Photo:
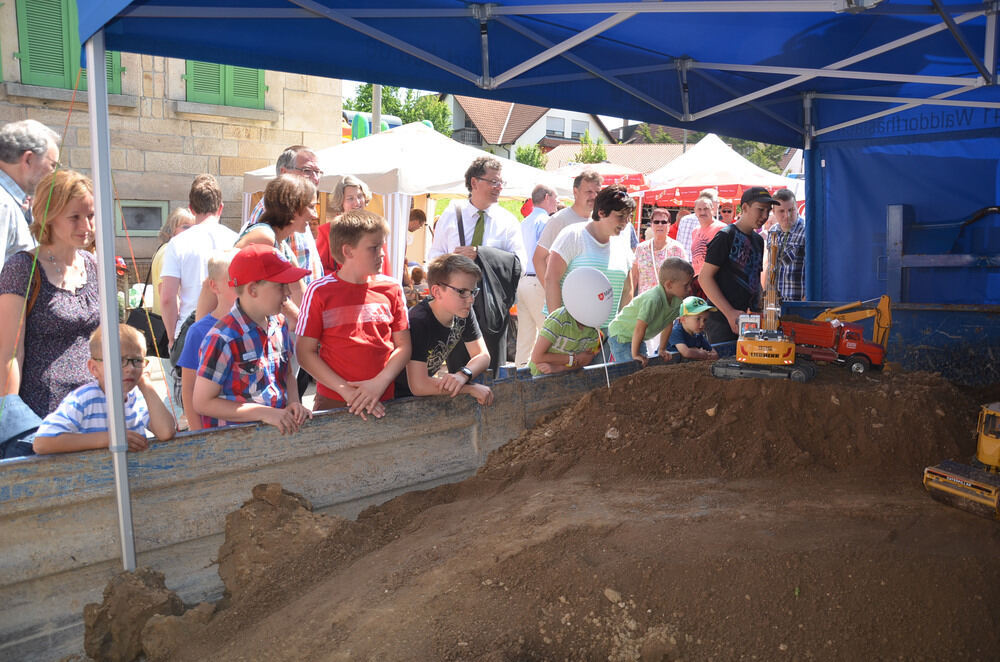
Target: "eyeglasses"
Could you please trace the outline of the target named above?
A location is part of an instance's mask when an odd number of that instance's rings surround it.
[[[656,225],[665,224],[669,224],[669,221],[665,220],[653,220],[649,223]]]
[[[301,172],[308,176],[322,177],[324,173],[321,169],[310,167],[301,168],[297,167],[290,167],[289,169]]]
[[[488,179],[481,177],[476,176],[475,178],[486,183],[493,188],[502,188],[506,186],[507,182],[501,179]]]
[[[730,214],[733,213],[733,209],[721,209],[720,212],[722,213],[726,213]]]
[[[455,291],[460,297],[464,299],[475,298],[478,294],[480,292],[480,288],[478,287],[471,289],[461,288],[457,288],[446,283],[441,283],[446,287]]]
[[[122,368],[124,369],[128,367],[141,368],[148,366],[149,360],[144,357],[122,357],[121,362]],[[94,361],[103,362],[103,358],[92,357]]]

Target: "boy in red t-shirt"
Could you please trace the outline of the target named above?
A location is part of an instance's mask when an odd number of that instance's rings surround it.
[[[296,355],[300,365],[318,381],[314,411],[348,406],[351,412],[367,420],[367,413],[381,418],[385,412],[381,401],[392,399],[394,381],[410,359],[411,347],[405,298],[399,282],[380,274],[383,257],[383,243],[388,233],[388,225],[381,216],[359,208],[345,213],[332,226],[330,232],[332,257],[341,265],[339,270],[311,283],[305,292],[296,329]]]

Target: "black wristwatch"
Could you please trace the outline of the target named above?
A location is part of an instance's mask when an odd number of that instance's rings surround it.
[[[473,377],[473,373],[467,366],[463,366],[459,371],[465,375],[466,375],[468,382],[469,380],[470,382]]]

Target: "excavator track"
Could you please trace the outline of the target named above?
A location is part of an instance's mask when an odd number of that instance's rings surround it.
[[[763,378],[790,379],[797,382],[806,382],[814,378],[816,374],[815,364],[798,361],[791,365],[781,366],[756,365],[742,362],[732,359],[720,359],[711,366],[712,376],[723,379]]]

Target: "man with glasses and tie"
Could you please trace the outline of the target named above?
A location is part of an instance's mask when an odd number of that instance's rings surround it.
[[[474,306],[491,358],[490,368],[494,370],[506,362],[506,335],[510,308],[514,302],[519,279],[527,259],[519,224],[512,214],[497,204],[504,185],[500,163],[495,157],[483,156],[474,160],[465,173],[465,181],[469,196],[468,201],[453,203],[441,214],[436,227],[433,243],[427,258],[431,260],[444,254],[453,253],[473,259],[483,271],[480,291]],[[467,352],[459,345],[448,358],[449,369],[453,371],[452,365],[462,367],[468,360]]]
[[[0,257],[0,269],[9,257],[20,251],[32,249],[37,245],[29,231],[31,199],[39,182],[59,166],[58,134],[36,120],[31,119],[5,124],[0,131],[0,186],[3,190],[0,194],[0,240],[4,241],[4,250]]]

